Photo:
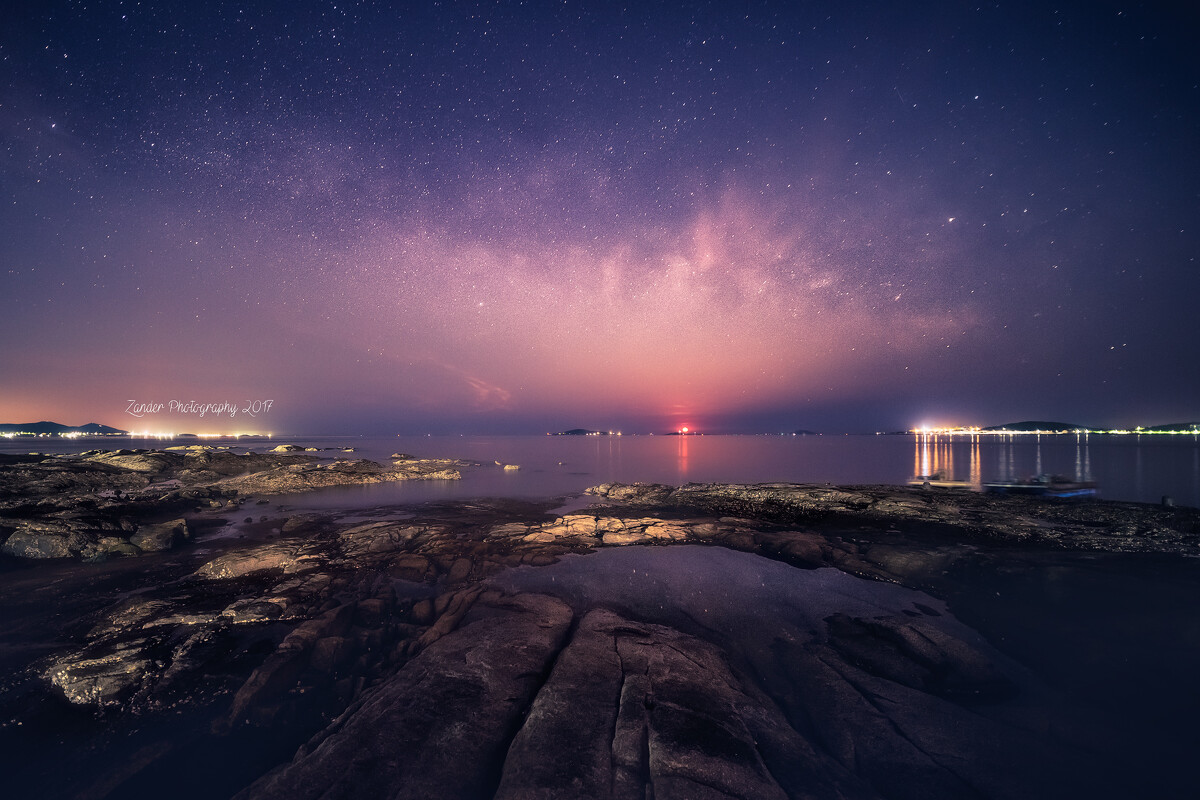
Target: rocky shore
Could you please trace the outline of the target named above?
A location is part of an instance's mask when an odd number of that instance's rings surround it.
[[[631,505],[661,507],[721,514],[745,514],[760,518],[821,523],[865,524],[895,529],[917,526],[926,531],[940,530],[967,541],[983,541],[1118,553],[1166,553],[1200,557],[1200,510],[1116,502],[1064,502],[1033,496],[999,496],[966,491],[872,486],[829,487],[789,484],[691,484],[679,487],[650,484],[606,484],[589,489],[589,494]]]
[[[295,446],[280,445],[272,453],[235,453],[225,449],[196,445],[157,450],[94,450],[75,455],[0,455],[0,553],[34,559],[72,557],[91,559],[172,549],[194,535],[182,514],[208,509],[232,510],[255,497],[311,491],[322,488],[418,479],[459,479],[458,462],[398,456],[389,467],[363,459],[336,459],[327,463]]]
[[[23,764],[15,778],[19,796],[313,798],[377,796],[404,798],[975,798],[1187,796],[1169,730],[1151,730],[1161,713],[1120,697],[1080,705],[1081,692],[1062,683],[1020,626],[1070,638],[1088,614],[1052,608],[1025,619],[1020,597],[997,604],[989,588],[1017,579],[1068,604],[1071,587],[1102,572],[1114,592],[1165,591],[1175,603],[1200,598],[1190,556],[1200,554],[1200,511],[1108,503],[1047,504],[1025,499],[890,487],[603,485],[591,490],[598,506],[555,515],[548,504],[495,501],[319,513],[268,506],[236,538],[190,545],[161,556],[73,565],[39,588],[35,572],[9,572],[0,599],[6,618],[0,664],[12,677],[0,685],[0,747]],[[394,466],[321,466],[288,454],[236,461],[214,453],[125,452],[6,465],[2,511],[7,520],[32,518],[31,507],[83,509],[54,499],[56,482],[75,498],[92,497],[100,516],[146,503],[161,515],[188,497],[187,531],[237,509],[244,492],[336,479],[448,476],[453,464],[399,458]],[[1177,669],[1144,676],[1143,699],[1161,704],[1175,677],[1200,664],[1196,622],[1172,619]],[[140,523],[116,539],[150,535],[168,521]],[[79,769],[67,775],[54,766],[70,756]],[[1118,622],[1094,646],[1124,634]],[[17,469],[31,482],[22,502]],[[971,627],[990,620],[1000,637]],[[1149,616],[1132,636],[1157,629]],[[1173,712],[1200,712],[1185,700]]]

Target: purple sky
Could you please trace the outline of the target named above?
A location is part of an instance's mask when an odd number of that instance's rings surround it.
[[[1193,41],[1197,19],[1174,3],[1040,3],[476,4],[282,3],[19,3],[0,29],[0,421],[96,421],[127,429],[299,433],[541,432],[579,426],[634,431],[896,430],[924,422],[986,424],[1037,418],[1111,426],[1200,419],[1200,235],[1200,61]],[[274,401],[258,418],[126,413],[129,403]]]

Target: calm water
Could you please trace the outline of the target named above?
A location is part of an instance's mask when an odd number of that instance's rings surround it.
[[[449,457],[482,462],[485,466],[465,469],[463,481],[420,482],[330,490],[290,505],[373,504],[491,496],[546,498],[575,495],[595,483],[644,481],[678,485],[689,482],[796,482],[843,484],[866,483],[903,484],[915,475],[933,474],[974,483],[1051,474],[1096,481],[1102,498],[1157,503],[1168,495],[1179,505],[1200,506],[1200,437],[1194,436],[901,436],[650,436],[554,437],[544,436],[319,437],[282,438],[241,446],[262,451],[282,442],[326,448],[355,447],[355,456],[385,461],[395,451],[422,457]],[[78,440],[28,439],[0,441],[0,452],[72,452],[90,448],[163,447],[170,442],[118,439]],[[520,464],[520,471],[502,471],[493,462]]]

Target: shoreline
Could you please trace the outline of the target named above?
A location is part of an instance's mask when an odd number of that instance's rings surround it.
[[[447,458],[419,458],[396,452],[388,465],[357,457],[320,456],[317,449],[281,444],[268,453],[235,453],[224,447],[188,446],[157,450],[96,450],[46,457],[39,455],[0,455],[0,553],[23,558],[103,558],[169,550],[193,538],[187,519],[233,514],[282,495],[317,497],[320,489],[418,481],[459,481],[462,467],[485,468],[483,463]],[[955,531],[957,535],[1078,549],[1117,552],[1161,552],[1200,557],[1200,509],[1104,500],[1071,500],[999,496],[954,489],[879,485],[749,484],[612,484],[589,487],[583,494],[624,503],[693,509],[718,515],[792,518],[801,521],[831,517],[875,525],[924,525]],[[519,465],[493,462],[504,473],[519,471]],[[305,500],[304,505],[319,511],[322,503]]]

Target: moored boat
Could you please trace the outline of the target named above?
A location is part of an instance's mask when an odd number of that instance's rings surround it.
[[[963,480],[958,480],[947,477],[945,474],[939,471],[928,475],[917,475],[908,481],[908,485],[925,488],[929,487],[944,488],[951,488],[968,489],[972,488],[970,482]]]
[[[1089,481],[1077,481],[1054,475],[1040,475],[1030,479],[984,483],[983,488],[985,492],[1012,494],[1022,494],[1060,498],[1083,497],[1096,495],[1096,483]]]

